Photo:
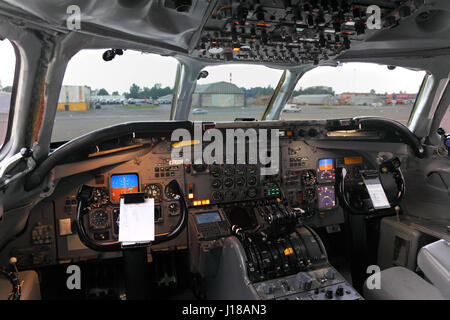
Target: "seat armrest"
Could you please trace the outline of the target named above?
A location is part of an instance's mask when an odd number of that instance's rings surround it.
[[[369,289],[367,285],[367,280],[364,286],[364,297],[369,300],[443,300],[445,299],[438,289],[429,283],[412,271],[403,267],[391,267],[380,272],[380,289]]]
[[[444,240],[439,240],[421,248],[418,255],[418,266],[428,280],[441,291],[441,292],[445,298],[450,299],[450,243]]]

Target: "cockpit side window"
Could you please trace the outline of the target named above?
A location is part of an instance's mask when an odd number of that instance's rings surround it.
[[[9,121],[11,110],[11,98],[13,93],[16,59],[14,48],[9,40],[6,39],[0,42],[0,150],[6,141],[7,137],[8,128],[10,124]]]

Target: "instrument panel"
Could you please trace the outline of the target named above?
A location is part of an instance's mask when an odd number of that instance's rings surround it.
[[[90,237],[100,242],[108,243],[119,240],[120,193],[144,192],[155,201],[155,235],[170,233],[178,223],[181,216],[180,201],[168,184],[175,178],[184,192],[190,216],[201,211],[209,214],[197,216],[200,220],[217,219],[216,211],[229,220],[231,224],[237,223],[245,228],[252,229],[256,220],[251,215],[254,207],[278,203],[301,209],[303,223],[313,227],[320,227],[344,223],[343,211],[340,205],[337,184],[337,176],[341,167],[347,167],[347,179],[353,179],[352,172],[356,172],[360,169],[371,169],[369,164],[358,151],[317,148],[310,144],[311,134],[309,139],[299,133],[305,128],[293,137],[286,134],[280,134],[279,145],[279,170],[274,174],[263,175],[262,170],[266,165],[259,163],[245,163],[229,164],[225,163],[199,164],[172,161],[172,143],[167,139],[161,139],[149,147],[148,152],[130,161],[118,165],[105,171],[95,170],[71,182],[70,191],[53,196],[54,209],[46,213],[54,218],[54,225],[48,237],[54,245],[50,250],[56,250],[51,259],[41,259],[43,265],[69,261],[73,259],[99,257],[98,253],[85,247],[79,240],[74,224],[77,212],[77,195],[82,184],[93,188],[92,196],[88,202],[89,212],[85,217],[85,229]],[[180,236],[163,244],[152,246],[152,250],[165,250],[169,248],[188,249],[187,229]],[[11,245],[15,252],[21,248],[29,248],[29,244],[17,244],[13,241]],[[321,127],[317,127],[317,138],[322,139]],[[226,230],[220,226],[220,234],[226,234]],[[21,261],[34,261],[25,257]],[[211,220],[210,224],[221,224]],[[36,223],[43,219],[36,217]]]
[[[345,158],[359,159],[358,165],[363,165],[362,157],[347,151],[328,150],[313,148],[305,140],[289,139],[283,136],[280,140],[280,165],[277,173],[269,175],[262,175],[263,165],[258,163],[246,164],[233,164],[221,163],[207,164],[175,163],[171,159],[172,144],[168,141],[161,141],[146,155],[134,161],[118,166],[97,180],[106,181],[103,185],[92,183],[95,187],[93,197],[89,203],[90,209],[88,227],[93,239],[104,241],[118,240],[120,208],[119,204],[120,194],[134,192],[144,192],[155,201],[155,214],[156,234],[169,233],[180,217],[180,204],[169,184],[172,179],[177,179],[184,191],[188,208],[193,209],[223,208],[228,213],[233,208],[250,205],[254,201],[278,201],[293,207],[301,208],[304,213],[301,218],[304,223],[317,227],[343,223],[344,216],[338,200],[336,181],[336,172],[339,167],[345,166]],[[186,245],[186,241],[182,240],[179,244]]]

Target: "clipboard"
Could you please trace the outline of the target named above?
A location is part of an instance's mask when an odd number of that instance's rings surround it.
[[[369,194],[372,204],[373,208],[377,210],[382,209],[387,209],[391,207],[384,190],[377,172],[369,170],[362,172],[362,176],[366,189]]]
[[[119,235],[119,241],[122,247],[127,247],[127,248],[149,244],[155,239],[154,205],[154,198],[149,198],[147,193],[142,192],[138,193],[120,194]]]

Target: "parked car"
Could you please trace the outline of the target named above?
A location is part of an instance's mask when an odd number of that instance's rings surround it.
[[[195,108],[194,110],[193,108],[192,114],[207,114],[208,112],[209,111],[199,108]]]

